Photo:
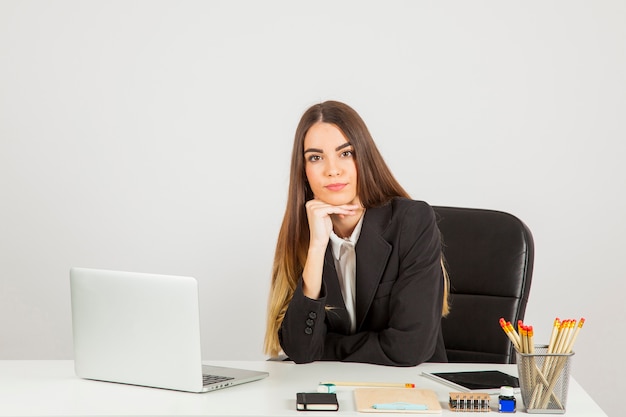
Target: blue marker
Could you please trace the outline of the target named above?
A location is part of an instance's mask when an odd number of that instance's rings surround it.
[[[427,405],[423,404],[417,404],[405,402],[395,402],[391,403],[386,403],[374,404],[371,408],[382,410],[428,410]]]

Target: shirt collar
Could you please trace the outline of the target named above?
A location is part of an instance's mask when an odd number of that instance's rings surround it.
[[[358,240],[362,226],[365,213],[363,213],[360,219],[352,233],[349,238],[342,238],[336,235],[334,231],[331,231],[330,238],[334,259],[339,260],[341,247],[346,242],[354,246],[355,246]]]

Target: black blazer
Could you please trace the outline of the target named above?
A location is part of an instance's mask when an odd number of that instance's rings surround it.
[[[356,334],[349,335],[350,323],[339,285],[330,243],[326,252],[323,273],[323,282],[320,297],[317,301],[303,296],[301,276],[279,332],[280,343],[286,355],[298,364],[321,360],[333,360],[401,366],[413,366],[426,361],[447,362],[441,328],[441,318],[443,294],[443,278],[440,264],[441,252],[440,235],[432,208],[427,203],[395,197],[391,202],[381,207],[367,209],[356,248]]]

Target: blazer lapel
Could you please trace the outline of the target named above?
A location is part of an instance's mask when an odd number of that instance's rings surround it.
[[[356,247],[356,310],[357,332],[359,330],[371,304],[387,264],[392,248],[382,235],[388,224],[391,214],[391,204],[382,207],[367,209],[359,238]]]

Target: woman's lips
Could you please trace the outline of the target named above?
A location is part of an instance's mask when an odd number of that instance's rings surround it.
[[[340,191],[348,184],[342,183],[336,183],[334,184],[329,184],[324,187],[331,191]]]

